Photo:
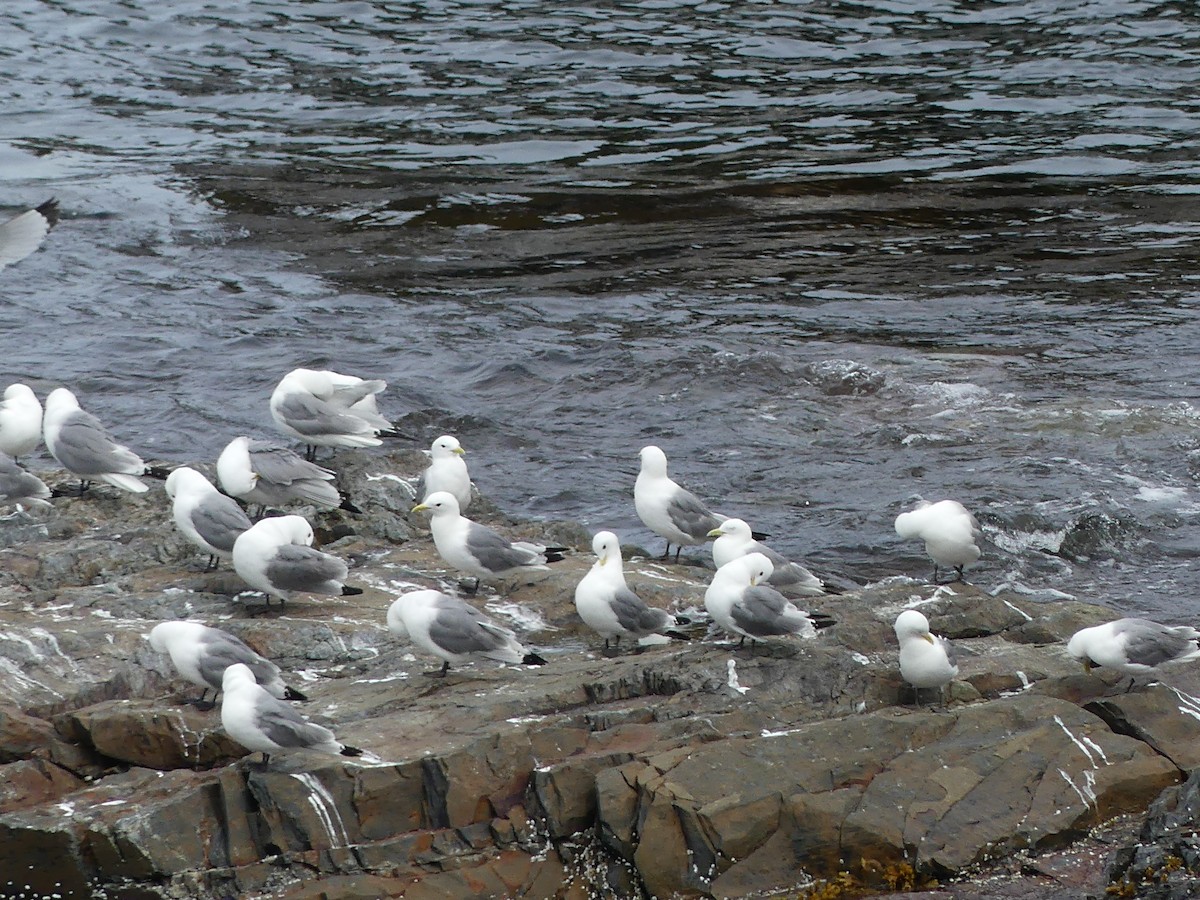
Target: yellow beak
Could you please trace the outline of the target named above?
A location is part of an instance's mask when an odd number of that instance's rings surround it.
[[[454,449],[453,452],[458,455],[465,455],[466,453],[465,449],[460,446],[460,447]]]
[[[932,645],[936,645],[936,641],[932,634],[928,632],[925,633],[920,636]]]
[[[426,511],[430,508],[428,506],[422,503],[412,508],[411,512],[414,513],[422,511]]]
[[[1091,659],[1088,657],[1086,657],[1081,661],[1085,672],[1090,674],[1095,666]]]
[[[707,537],[713,538],[718,537],[724,535],[720,528],[715,529],[711,530],[707,533]]]

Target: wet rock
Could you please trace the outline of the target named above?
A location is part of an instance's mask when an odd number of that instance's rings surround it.
[[[812,363],[805,367],[805,374],[814,385],[827,395],[867,395],[876,393],[886,385],[886,376],[881,372],[863,364],[852,360],[825,360]]]

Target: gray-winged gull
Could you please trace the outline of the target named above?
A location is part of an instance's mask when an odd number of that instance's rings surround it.
[[[899,666],[902,677],[913,686],[915,697],[919,705],[921,689],[936,688],[944,693],[944,688],[958,674],[957,653],[951,641],[931,633],[928,619],[917,610],[908,609],[900,613],[893,625],[900,648],[899,657]]]
[[[446,491],[454,495],[458,501],[461,512],[465,512],[469,507],[472,497],[472,485],[467,466],[463,457],[466,452],[457,439],[450,435],[442,435],[433,442],[429,451],[425,451],[430,458],[430,464],[424,471],[418,483],[416,492],[418,499],[423,501],[430,495],[439,491]]]
[[[814,638],[818,629],[834,624],[828,617],[818,613],[810,614],[801,610],[768,583],[773,567],[769,559],[760,552],[734,559],[718,569],[705,593],[705,607],[714,621],[727,632],[741,636],[740,645],[748,637],[754,640],[792,636]]]
[[[649,606],[626,585],[619,539],[613,532],[601,531],[594,536],[592,547],[598,559],[575,587],[574,600],[577,611],[584,622],[604,638],[604,647],[608,649],[611,638],[618,647],[622,637],[640,639],[652,634],[661,634],[676,626],[675,617],[664,610]]]
[[[913,510],[899,515],[895,521],[895,529],[898,535],[906,539],[917,538],[924,540],[926,551],[935,563],[933,581],[937,582],[939,566],[953,568],[957,574],[957,580],[963,580],[963,567],[978,560],[981,554],[978,544],[980,533],[978,522],[958,501],[944,500],[936,503],[922,501]]]
[[[165,482],[166,493],[173,499],[172,514],[176,525],[184,536],[195,545],[209,554],[209,569],[217,569],[220,559],[231,559],[234,545],[238,537],[253,524],[236,501],[220,492],[197,470],[185,466],[172,470]]]
[[[80,478],[82,492],[91,480],[101,480],[127,491],[139,493],[147,491],[148,487],[135,476],[145,474],[146,466],[142,459],[131,450],[115,441],[95,416],[81,409],[74,394],[66,388],[56,388],[47,398],[43,420],[45,443],[52,456],[67,470]]]
[[[288,515],[263,519],[241,534],[235,542],[232,553],[233,565],[239,576],[252,587],[267,594],[269,603],[272,595],[284,602],[296,593],[310,593],[326,595],[361,595],[362,589],[345,586],[348,570],[346,563],[337,557],[310,547],[314,539],[312,527],[302,516]]]
[[[0,453],[0,503],[21,504],[28,506],[48,506],[52,492],[40,479],[23,469],[16,461]]]
[[[333,472],[306,460],[292,450],[276,442],[253,440],[244,435],[231,440],[222,451],[216,465],[218,479],[225,492],[246,502],[264,507],[282,507],[295,502],[309,504],[320,509],[333,509],[343,505],[343,500],[334,482],[336,477]]]
[[[646,526],[667,540],[667,546],[662,558],[666,560],[672,543],[677,545],[675,559],[677,562],[683,545],[700,545],[709,540],[709,532],[718,527],[725,517],[712,512],[696,496],[673,481],[667,474],[667,458],[659,447],[650,444],[640,450],[640,470],[634,486],[635,511]]]
[[[770,584],[782,593],[800,596],[815,596],[827,593],[826,585],[805,567],[790,561],[754,538],[751,528],[744,520],[737,518],[728,518],[718,527],[709,532],[709,537],[715,537],[712,552],[715,565],[719,568],[734,559],[756,552],[764,554],[772,562],[773,572],[770,578]]]
[[[304,442],[309,448],[309,460],[315,457],[316,447],[351,448],[372,447],[381,445],[380,433],[393,433],[391,423],[378,412],[374,396],[386,388],[386,382],[378,379],[368,380],[331,371],[298,368],[285,375],[274,390],[269,403],[270,411],[278,427],[284,434]]]
[[[1095,666],[1115,668],[1131,676],[1130,689],[1134,676],[1141,674],[1154,674],[1162,668],[1200,658],[1200,632],[1189,626],[1168,626],[1142,618],[1130,617],[1079,630],[1067,642],[1067,653],[1080,661],[1089,672]]]
[[[32,389],[21,383],[13,383],[6,388],[0,406],[0,451],[17,460],[33,451],[42,440],[42,430],[43,408]]]

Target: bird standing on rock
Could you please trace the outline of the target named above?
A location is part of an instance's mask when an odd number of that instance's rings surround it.
[[[809,614],[800,609],[767,583],[774,568],[771,561],[760,552],[733,559],[718,569],[705,593],[705,607],[714,621],[727,632],[740,636],[739,647],[747,637],[760,641],[766,638],[796,636],[803,638],[815,638],[818,629],[835,623],[827,616],[817,613]]]
[[[648,445],[640,451],[640,470],[634,486],[635,508],[639,517],[645,525],[668,541],[662,559],[668,558],[671,543],[677,544],[675,560],[677,562],[683,545],[693,546],[705,543],[711,531],[719,526],[725,517],[711,512],[695,495],[681,487],[667,475],[667,456],[658,446]]]
[[[604,638],[604,648],[608,650],[610,638],[618,647],[622,636],[638,639],[654,634],[661,634],[676,626],[675,618],[664,610],[648,606],[626,584],[619,540],[613,532],[601,531],[594,536],[593,547],[597,560],[576,587],[574,597],[576,609],[583,621]]]
[[[0,407],[0,451],[17,461],[34,450],[42,440],[43,407],[33,391],[25,384],[15,383],[6,387]]]
[[[422,502],[430,495],[439,491],[448,491],[458,500],[460,511],[466,512],[472,499],[472,484],[464,457],[466,452],[457,439],[450,435],[442,435],[433,442],[430,450],[426,452],[431,461],[422,475],[417,488],[417,496]]]
[[[899,615],[893,625],[900,646],[899,665],[902,677],[913,686],[916,699],[919,704],[921,688],[937,688],[944,693],[944,688],[958,674],[957,653],[950,641],[931,633],[928,619],[917,610],[908,609]]]
[[[712,550],[714,562],[718,568],[738,557],[757,552],[764,554],[771,561],[774,568],[769,580],[772,587],[783,593],[801,596],[818,596],[826,593],[826,587],[822,581],[803,566],[788,560],[755,539],[749,525],[740,518],[728,518],[719,527],[709,532],[709,536],[716,538]]]
[[[1167,626],[1142,618],[1123,618],[1108,623],[1079,630],[1068,640],[1067,653],[1081,662],[1088,672],[1095,666],[1115,668],[1131,676],[1129,690],[1133,685],[1135,676],[1142,674],[1153,675],[1163,667],[1200,658],[1200,632],[1189,626]]]
[[[964,566],[976,562],[982,553],[978,545],[980,530],[977,520],[958,501],[944,500],[936,503],[922,501],[913,510],[899,515],[895,521],[895,530],[902,538],[919,538],[925,541],[926,551],[935,563],[933,581],[937,584],[939,566],[953,568],[957,574],[956,580],[962,580]]]
[[[252,526],[252,522],[235,500],[221,493],[197,470],[185,466],[172,470],[165,482],[165,491],[173,499],[172,516],[181,533],[191,542],[209,554],[208,570],[216,570],[220,559],[231,559],[235,542],[240,535]]]
[[[80,478],[80,490],[84,492],[91,480],[98,479],[130,492],[143,493],[149,488],[135,476],[145,474],[146,466],[142,459],[130,449],[114,441],[96,417],[81,409],[75,395],[67,388],[56,388],[47,398],[43,420],[45,444],[52,456],[67,470]]]
[[[320,509],[333,509],[343,505],[342,497],[333,482],[337,476],[331,471],[306,460],[290,449],[275,442],[252,440],[244,435],[231,440],[222,451],[216,465],[218,479],[227,494],[263,508],[285,506],[295,502],[309,504]]]
[[[349,572],[346,563],[337,557],[312,548],[314,534],[311,526],[302,516],[289,515],[263,519],[241,534],[235,542],[232,553],[234,567],[240,577],[253,588],[267,594],[269,606],[271,596],[278,597],[283,604],[295,593],[310,593],[336,596],[361,594],[363,590],[344,585]]]
[[[379,434],[394,434],[391,423],[379,413],[374,396],[386,388],[386,381],[376,379],[368,380],[331,371],[297,368],[283,377],[272,394],[269,405],[271,413],[280,431],[305,443],[308,448],[308,460],[314,460],[317,446],[340,448],[376,447],[382,444]]]

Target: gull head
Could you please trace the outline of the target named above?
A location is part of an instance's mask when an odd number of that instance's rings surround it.
[[[226,695],[248,686],[257,684],[255,677],[249,667],[242,663],[237,663],[227,667],[224,671],[222,681],[222,690]]]
[[[75,410],[80,408],[77,400],[75,396],[69,389],[63,388],[57,388],[48,395],[46,402],[46,409],[48,413],[57,410]]]
[[[720,526],[708,532],[707,536],[717,538],[724,536],[735,536],[749,540],[752,539],[752,532],[750,526],[743,520],[736,518],[730,518],[723,521]]]
[[[773,564],[767,556],[761,553],[751,553],[741,558],[745,570],[749,578],[750,585],[755,586],[767,582],[775,570]]]
[[[615,534],[609,531],[601,531],[594,536],[592,544],[593,550],[598,558],[598,565],[604,566],[611,561],[615,562],[619,565],[621,561],[621,553],[619,540]]]
[[[461,456],[466,453],[456,438],[450,435],[442,435],[433,442],[430,452],[430,456],[434,459],[442,459],[449,458],[456,455]]]
[[[438,491],[429,495],[423,502],[412,508],[411,512],[429,511],[433,517],[441,515],[460,515],[460,505],[454,495],[446,491]]]
[[[198,471],[190,467],[182,466],[171,471],[165,480],[164,488],[169,497],[174,499],[182,491],[185,496],[190,493],[202,492],[206,487],[211,488],[211,483]]]
[[[649,475],[665,477],[667,473],[667,459],[665,453],[658,447],[654,445],[647,445],[640,450],[639,454],[642,472]]]
[[[917,610],[910,609],[902,612],[897,618],[894,625],[895,632],[900,643],[904,643],[907,638],[919,638],[934,645],[935,641],[930,631],[929,623],[926,617]]]

